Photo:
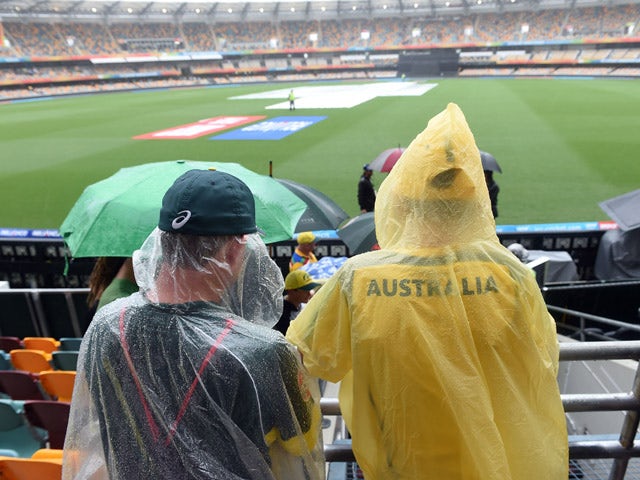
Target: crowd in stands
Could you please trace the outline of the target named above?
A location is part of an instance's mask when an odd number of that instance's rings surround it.
[[[3,55],[26,56],[95,55],[122,53],[131,40],[155,40],[180,39],[183,44],[175,46],[190,51],[219,51],[273,48],[283,49],[294,48],[392,47],[406,45],[472,42],[527,41],[568,39],[594,37],[624,36],[629,23],[637,24],[640,19],[640,4],[549,10],[479,14],[456,17],[417,18],[412,20],[393,18],[314,21],[218,23],[212,25],[204,23],[113,23],[109,25],[94,23],[52,23],[3,21],[4,33],[10,43],[10,50]]]
[[[314,21],[219,23],[114,23],[110,24],[21,22],[4,21],[2,25],[8,46],[0,50],[0,57],[58,57],[115,55],[124,56],[137,53],[197,52],[202,51],[236,52],[242,50],[324,49],[306,54],[259,55],[202,61],[165,63],[82,64],[39,67],[34,63],[17,66],[0,65],[0,100],[25,97],[142,88],[219,84],[252,81],[265,81],[278,80],[298,80],[340,78],[383,78],[397,76],[398,53],[373,52],[357,54],[350,52],[332,52],[327,49],[348,47],[397,48],[402,46],[497,42],[518,42],[588,38],[621,37],[634,34],[628,30],[629,23],[640,23],[640,4],[519,12],[491,13],[454,17],[402,19],[393,18]],[[566,49],[538,48],[534,50],[481,52],[476,58],[471,54],[461,57],[459,75],[464,76],[495,75],[593,75],[636,76],[639,70],[633,62],[640,60],[640,48],[596,48],[591,44],[575,44]],[[594,66],[584,67],[579,64],[602,60],[630,62],[629,65]],[[534,68],[500,64],[515,62],[542,63]],[[478,62],[492,62],[497,65],[485,66]],[[551,66],[552,61],[566,65]]]

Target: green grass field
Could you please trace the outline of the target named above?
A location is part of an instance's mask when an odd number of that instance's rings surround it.
[[[501,187],[498,224],[512,224],[607,220],[597,202],[640,188],[640,89],[637,81],[609,79],[598,80],[472,79],[441,79],[437,87],[419,97],[380,97],[350,109],[297,110],[294,115],[328,115],[326,120],[278,141],[209,141],[210,134],[194,140],[132,140],[133,136],[222,115],[290,115],[289,110],[264,110],[273,100],[229,100],[230,96],[290,87],[299,88],[304,84],[253,85],[124,93],[71,97],[23,103],[0,104],[0,201],[2,205],[0,227],[57,228],[85,186],[117,172],[120,167],[155,161],[182,159],[236,162],[265,175],[272,160],[274,175],[311,185],[332,197],[351,215],[357,214],[356,187],[362,166],[384,149],[408,144],[448,102],[457,102],[465,113],[480,149],[493,153],[504,171],[495,177]],[[386,175],[376,173],[373,180],[377,187]]]

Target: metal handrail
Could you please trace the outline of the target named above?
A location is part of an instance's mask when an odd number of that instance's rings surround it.
[[[640,456],[640,445],[634,444],[640,417],[640,368],[637,368],[632,390],[626,393],[594,394],[562,394],[561,398],[565,412],[604,411],[627,411],[618,440],[604,439],[594,439],[587,435],[573,435],[569,437],[569,457],[574,460],[603,458],[614,459],[608,480],[624,480],[629,459]],[[589,360],[640,359],[640,341],[612,341],[614,342],[560,343],[560,362]],[[352,462],[356,460],[350,444],[331,444],[324,447],[326,462]],[[323,415],[341,415],[338,398],[322,398],[320,403]]]
[[[8,289],[0,289],[0,296],[5,295],[19,295],[24,297],[29,314],[31,323],[36,336],[51,336],[50,325],[42,302],[41,295],[46,294],[59,294],[64,296],[68,317],[74,336],[81,337],[83,333],[80,324],[80,319],[73,300],[73,294],[83,295],[88,294],[90,290],[87,288],[12,288]]]
[[[613,327],[619,330],[623,330],[640,333],[640,325],[633,324],[616,320],[587,313],[551,305],[547,305],[547,309],[551,312],[559,313],[573,317],[578,318],[580,322],[580,327],[576,327],[558,323],[558,325],[574,330],[576,334],[580,335],[579,340],[586,341],[588,336],[602,340],[615,340],[615,338],[601,333],[597,333],[586,327],[586,321],[596,323]]]

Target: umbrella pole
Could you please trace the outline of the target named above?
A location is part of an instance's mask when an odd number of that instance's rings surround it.
[[[269,164],[269,176],[272,177],[273,177],[273,163],[270,159]]]

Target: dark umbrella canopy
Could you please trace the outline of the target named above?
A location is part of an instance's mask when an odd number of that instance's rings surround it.
[[[275,179],[282,185],[292,192],[306,204],[306,209],[303,213],[295,228],[295,232],[299,232],[317,230],[334,230],[349,216],[338,204],[325,194],[309,186],[287,179]]]
[[[502,173],[501,168],[493,155],[487,152],[480,151],[483,170],[488,171],[497,171],[498,173]]]
[[[638,189],[616,197],[600,202],[599,205],[604,212],[617,223],[621,230],[626,231],[640,228],[640,189]]]
[[[346,224],[337,230],[338,235],[349,249],[351,255],[354,255],[370,251],[377,245],[377,239],[375,229],[374,216],[374,212],[369,212],[357,216],[348,221]]]

